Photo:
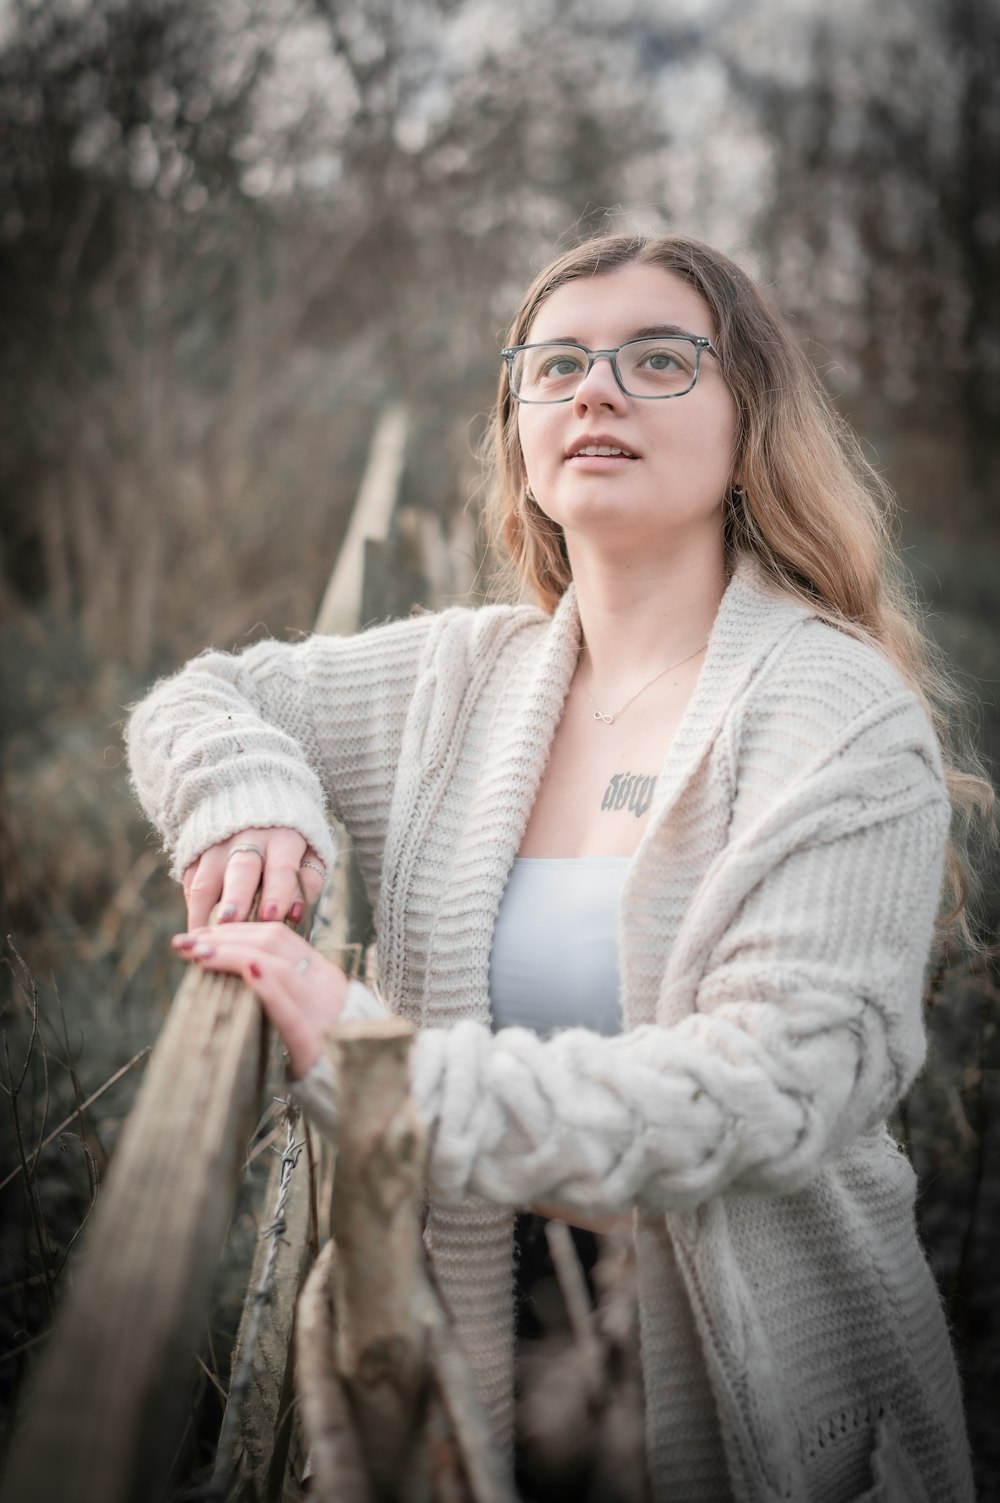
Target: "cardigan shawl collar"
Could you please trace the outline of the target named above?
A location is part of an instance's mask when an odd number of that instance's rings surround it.
[[[581,629],[574,585],[569,586],[551,618],[541,618],[534,632],[521,632],[511,641],[511,666],[489,729],[488,772],[472,789],[467,819],[443,880],[419,1009],[405,992],[400,956],[405,950],[399,911],[389,911],[384,888],[378,926],[381,942],[392,937],[392,953],[379,951],[381,984],[393,1004],[422,1025],[441,1026],[465,1017],[489,1024],[491,1016],[488,988],[489,957],[497,911],[530,815],[579,656]],[[734,704],[786,633],[812,612],[769,586],[756,559],[742,559],[724,594],[709,639],[707,653],[692,694],[660,768],[648,824],[634,858],[622,898],[627,921],[630,889],[649,852],[656,852],[669,817],[719,733]],[[622,1007],[626,1027],[649,1021],[672,1022],[655,1004],[672,935],[664,933],[654,955],[623,944]],[[405,780],[401,778],[390,824],[400,842],[386,849],[385,867],[395,894],[403,884],[399,875],[426,826],[423,818],[414,819],[414,802]],[[450,760],[435,765],[440,780],[450,775],[469,716],[448,704],[453,734]],[[475,911],[470,911],[466,896],[471,889],[481,896]],[[421,752],[404,744],[401,764]],[[464,690],[468,702],[482,686],[471,682]],[[428,795],[432,812],[437,806],[437,789]]]

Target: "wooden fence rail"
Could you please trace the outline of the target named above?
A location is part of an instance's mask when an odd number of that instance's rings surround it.
[[[140,1503],[159,1498],[183,1433],[216,1270],[229,1223],[246,1148],[257,1118],[263,1083],[265,1038],[256,999],[236,980],[191,972],[181,984],[116,1151],[46,1355],[28,1394],[25,1424],[13,1447],[3,1494],[8,1503]]]
[[[24,1423],[12,1446],[2,1494],[7,1503],[149,1503],[163,1496],[188,1417],[218,1262],[229,1224],[248,1142],[258,1119],[269,1049],[259,1007],[240,981],[190,970],[179,988],[116,1151],[49,1344],[27,1393]],[[262,1499],[282,1497],[290,1408],[290,1334],[297,1287],[315,1249],[314,1184],[302,1171],[285,1207],[285,1238],[290,1251],[259,1333],[249,1408],[232,1418],[239,1436],[240,1476],[222,1479],[225,1495]],[[317,618],[317,631],[355,627],[363,596],[362,555],[389,532],[402,472],[407,418],[398,406],[385,412],[373,437],[367,469],[347,538]],[[326,945],[343,942],[343,932],[326,933]],[[246,1337],[252,1301],[245,1311],[240,1338]],[[261,1250],[251,1283],[252,1291],[265,1253]]]

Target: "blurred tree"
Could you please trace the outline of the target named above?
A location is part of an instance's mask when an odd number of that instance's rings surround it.
[[[1000,10],[988,0],[900,0],[845,19],[818,11],[807,19],[808,55],[804,73],[781,77],[733,48],[730,65],[741,88],[755,100],[775,153],[772,194],[758,219],[760,237],[777,272],[781,298],[843,359],[856,362],[855,377],[897,407],[958,424],[967,461],[965,522],[974,526],[995,521],[991,496],[1000,419]]]
[[[219,27],[209,11],[172,2],[161,6],[20,4],[0,62],[0,157],[3,163],[0,257],[0,314],[7,332],[0,363],[5,425],[0,438],[0,476],[7,517],[5,567],[29,599],[46,593],[63,617],[79,616],[94,643],[148,653],[158,577],[164,568],[164,511],[180,498],[173,464],[178,455],[178,425],[197,425],[197,411],[180,411],[170,398],[179,379],[193,380],[204,393],[219,376],[211,361],[233,309],[233,250],[253,211],[238,195],[233,143],[249,112],[264,49],[252,51],[222,84],[205,63],[219,48]],[[219,228],[222,207],[242,222]]]
[[[471,390],[485,406],[495,375],[495,326],[510,298],[505,269],[615,193],[625,161],[653,134],[654,111],[637,109],[633,36],[605,34],[583,0],[578,28],[559,7],[517,0],[228,0],[207,9],[194,0],[19,3],[12,6],[0,57],[0,316],[8,332],[0,362],[0,488],[6,516],[3,571],[23,597],[48,604],[63,621],[80,620],[92,645],[144,665],[159,642],[172,655],[225,624],[253,619],[255,591],[304,626],[335,544],[329,516],[349,502],[372,406],[401,391],[417,402],[435,433],[468,423]],[[455,494],[455,436],[427,454],[418,491]],[[280,527],[289,505],[296,525]]]

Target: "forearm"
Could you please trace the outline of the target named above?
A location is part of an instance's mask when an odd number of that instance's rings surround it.
[[[278,685],[272,673],[261,683],[258,676],[277,644],[265,644],[240,658],[220,653],[205,653],[172,678],[161,681],[133,713],[126,735],[135,791],[171,853],[173,872],[177,877],[200,852],[244,828],[281,826],[297,830],[329,862],[334,852],[325,810],[324,789],[303,748],[312,738],[302,692],[286,681],[284,694],[274,692]]]

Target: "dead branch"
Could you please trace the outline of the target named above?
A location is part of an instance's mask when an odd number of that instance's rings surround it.
[[[309,1440],[311,1465],[310,1496],[318,1503],[373,1503],[373,1495],[362,1456],[350,1405],[335,1363],[336,1339],[332,1291],[336,1261],[335,1243],[328,1242],[308,1277],[297,1305],[296,1372],[302,1426]]]

